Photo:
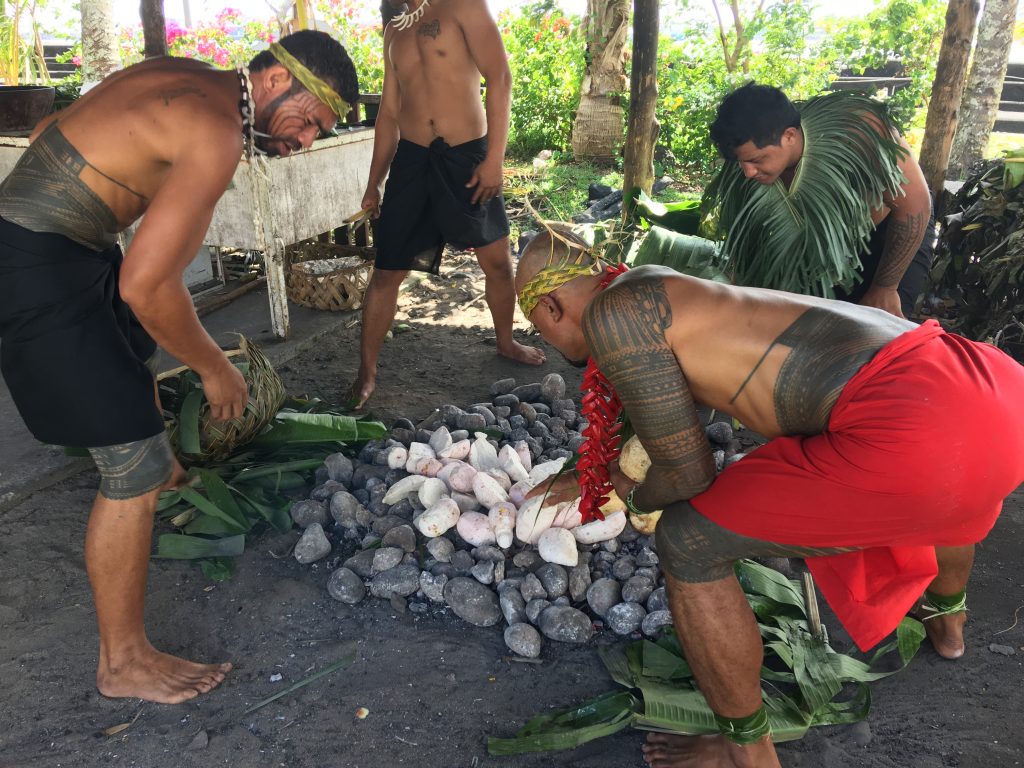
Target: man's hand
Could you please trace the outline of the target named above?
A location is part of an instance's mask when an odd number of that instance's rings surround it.
[[[866,292],[860,301],[860,305],[875,307],[883,310],[899,318],[904,318],[901,301],[896,287],[889,288],[872,285]]]
[[[502,191],[503,179],[501,159],[493,160],[488,157],[475,168],[472,178],[465,184],[466,188],[477,187],[471,199],[471,204],[482,203],[487,204]]]
[[[378,218],[380,213],[380,206],[381,196],[379,188],[376,184],[367,187],[361,202],[361,210],[370,210],[373,218]]]
[[[619,498],[624,501],[636,483],[622,472],[619,467],[619,462],[617,458],[608,465],[611,481]]]
[[[212,422],[218,423],[240,417],[243,413],[248,401],[247,383],[241,373],[224,356],[223,363],[214,371],[200,374],[206,398],[210,405]]]

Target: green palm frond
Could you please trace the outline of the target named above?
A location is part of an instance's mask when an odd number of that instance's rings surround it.
[[[735,283],[831,297],[834,285],[849,289],[860,273],[860,257],[874,227],[870,212],[882,206],[885,195],[897,196],[905,179],[897,164],[905,155],[884,105],[859,93],[835,92],[798,104],[804,138],[803,154],[788,190],[781,180],[766,186],[744,176],[737,162],[726,163],[705,193],[706,218],[717,221],[719,238],[724,238],[722,250]]]
[[[736,567],[737,576],[757,617],[765,651],[765,665],[761,669],[762,694],[775,742],[801,739],[811,727],[854,723],[866,717],[871,703],[868,684],[904,669],[916,653],[925,635],[922,623],[908,617],[897,627],[895,639],[882,647],[866,662],[837,652],[824,640],[811,634],[808,626],[807,609],[799,583],[753,561],[740,561]],[[613,681],[627,690],[610,691],[589,702],[532,719],[511,738],[489,738],[489,755],[508,755],[538,751],[568,749],[628,727],[684,735],[718,734],[715,716],[695,682],[674,632],[655,641],[643,640],[624,646],[604,646],[598,651]],[[887,658],[896,651],[900,660]]]

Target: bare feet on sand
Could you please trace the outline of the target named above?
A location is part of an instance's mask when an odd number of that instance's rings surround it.
[[[540,348],[526,346],[513,340],[509,346],[505,346],[499,345],[497,350],[499,355],[503,356],[522,363],[533,365],[542,365],[546,360],[545,353]]]
[[[729,741],[722,736],[714,735],[693,737],[659,733],[651,733],[647,737],[642,749],[644,760],[653,768],[682,768],[686,767],[703,768],[779,768],[780,764],[773,745],[768,736],[751,745],[741,746]]]
[[[142,652],[115,664],[102,658],[97,673],[97,687],[104,696],[141,698],[152,702],[174,704],[192,699],[203,693],[207,693],[223,681],[226,674],[232,667],[231,663],[213,664],[199,664],[160,652],[148,645]]]
[[[941,657],[952,660],[960,658],[965,653],[965,643],[963,633],[963,629],[967,619],[965,611],[947,615],[929,617],[928,613],[920,607],[911,613],[915,618],[922,620],[928,638],[931,642],[935,650]]]

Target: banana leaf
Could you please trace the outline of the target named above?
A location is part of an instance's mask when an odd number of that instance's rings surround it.
[[[704,238],[676,233],[656,225],[645,235],[636,252],[632,262],[633,267],[649,264],[655,264],[668,267],[678,272],[696,277],[722,282],[729,282],[723,268],[724,263],[719,253],[717,244]]]
[[[162,559],[197,559],[217,557],[234,557],[243,554],[245,543],[245,536],[241,534],[225,538],[211,539],[181,534],[164,534],[159,536],[156,557]]]
[[[662,203],[653,199],[641,191],[635,205],[636,214],[642,219],[654,225],[685,235],[699,235],[701,220],[701,202],[699,198],[687,199],[670,203]]]
[[[801,584],[752,561],[741,561],[735,568],[750,603],[763,607],[774,606],[777,612],[757,616],[765,647],[762,694],[775,743],[802,738],[811,727],[854,723],[866,717],[871,704],[868,683],[894,674],[905,667],[916,653],[924,636],[923,626],[914,619],[905,619],[897,629],[896,639],[879,649],[867,662],[836,652],[827,642],[810,634]],[[608,692],[583,705],[533,719],[511,739],[488,739],[488,750],[491,755],[506,755],[532,751],[573,748],[592,739],[620,731],[628,725],[638,729],[688,735],[718,733],[713,713],[694,682],[675,635],[671,631],[656,642],[641,640],[622,647],[602,648],[599,653],[612,679],[628,691]],[[894,651],[898,651],[900,662],[893,670],[874,670],[874,666]]]
[[[253,446],[262,448],[282,446],[287,443],[313,443],[331,441],[349,443],[382,438],[387,434],[387,430],[382,423],[362,421],[349,416],[321,413],[296,413],[284,411],[278,413],[267,429],[252,441]]]

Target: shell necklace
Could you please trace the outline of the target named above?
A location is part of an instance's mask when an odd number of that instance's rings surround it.
[[[255,143],[255,109],[249,72],[247,67],[239,67],[235,69],[239,78],[241,95],[239,103],[239,110],[242,120],[243,151],[246,160],[250,160],[259,152]]]
[[[416,24],[422,17],[429,7],[429,0],[423,0],[416,10],[411,13],[404,10],[390,20],[389,25],[394,25],[396,30],[404,30],[409,28]]]

